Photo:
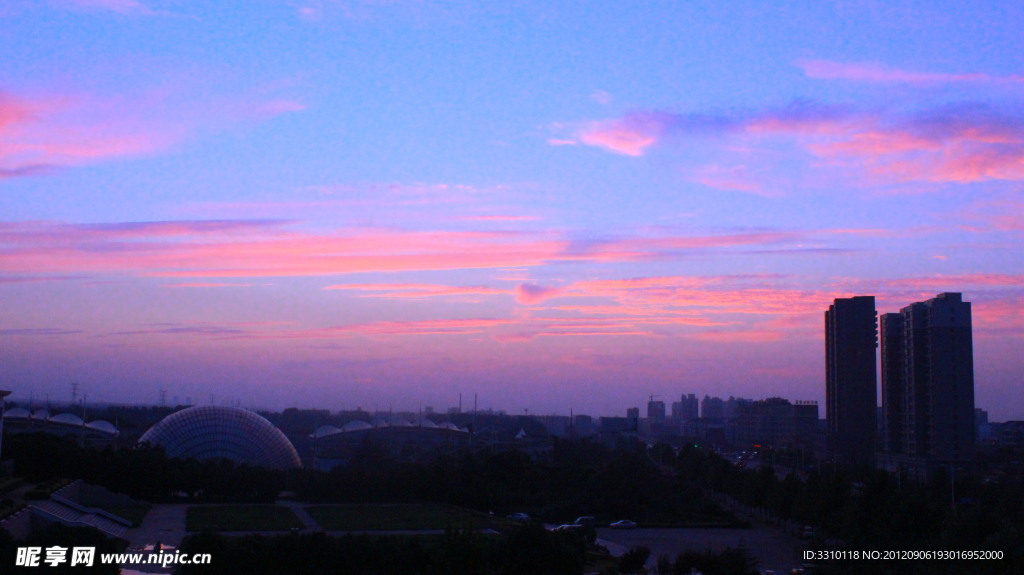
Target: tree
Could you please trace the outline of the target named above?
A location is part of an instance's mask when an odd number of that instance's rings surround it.
[[[651,553],[650,549],[645,546],[641,546],[632,548],[622,555],[619,560],[619,571],[624,574],[630,574],[639,572],[644,566]]]

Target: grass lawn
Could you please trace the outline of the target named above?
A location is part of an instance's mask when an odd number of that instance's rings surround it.
[[[186,520],[186,530],[193,532],[206,530],[217,531],[286,531],[292,528],[303,528],[302,522],[289,508],[272,505],[210,505],[206,506],[192,506],[187,509]]]
[[[316,522],[324,529],[330,531],[415,530],[437,530],[449,527],[481,529],[491,527],[496,523],[503,524],[508,523],[503,519],[464,509],[435,504],[349,504],[345,505],[318,505],[305,508]]]

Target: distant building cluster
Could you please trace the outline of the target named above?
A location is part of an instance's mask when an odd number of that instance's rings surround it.
[[[626,410],[626,417],[601,417],[595,430],[576,426],[575,431],[579,434],[610,434],[632,433],[650,440],[674,441],[679,438],[692,438],[723,448],[764,448],[812,450],[818,429],[819,412],[816,401],[792,401],[776,397],[759,400],[733,397],[726,399],[706,395],[701,399],[692,394],[682,394],[679,401],[673,402],[669,414],[665,414],[665,402],[652,398],[647,405],[647,418],[640,418],[640,408],[633,407]]]

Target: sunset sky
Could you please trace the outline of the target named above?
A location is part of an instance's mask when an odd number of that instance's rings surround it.
[[[952,290],[973,303],[976,401],[995,420],[1024,419],[1024,4],[1017,2],[873,1],[789,2],[361,0],[5,0],[0,6],[0,386],[23,398],[69,401],[71,381],[92,401],[175,401],[266,407],[445,409],[459,399],[511,412],[620,415],[654,395],[670,404],[684,394],[818,400],[824,417],[824,312],[833,298],[875,294],[880,314]]]

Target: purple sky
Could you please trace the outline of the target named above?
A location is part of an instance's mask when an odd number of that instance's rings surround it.
[[[669,403],[683,393],[824,400],[823,312],[834,297],[875,294],[881,313],[952,290],[974,303],[976,403],[996,420],[1023,419],[1024,318],[1024,5],[1010,2],[767,2],[355,0],[186,1],[182,0],[7,0],[0,9],[0,385],[23,397],[69,400],[72,380],[91,401],[156,402],[163,388],[172,399],[271,407],[441,409],[478,394],[481,405],[514,412],[620,414],[655,395]]]

